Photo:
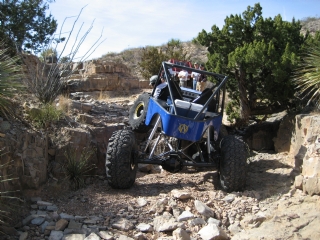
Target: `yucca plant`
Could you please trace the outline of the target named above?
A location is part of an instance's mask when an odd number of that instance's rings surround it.
[[[306,48],[306,52],[302,59],[301,63],[297,69],[296,74],[294,79],[294,83],[298,91],[298,95],[303,100],[307,101],[307,106],[313,101],[319,110],[320,108],[320,43],[318,42],[310,45]]]
[[[6,117],[11,116],[14,114],[11,104],[12,103],[10,98],[19,90],[22,91],[22,84],[20,83],[21,79],[21,68],[17,63],[20,59],[17,57],[9,57],[9,49],[6,47],[4,42],[0,42],[0,111],[1,115]]]
[[[14,161],[8,161],[8,162],[4,164],[0,164],[0,218],[0,225],[8,225],[8,221],[9,222],[13,220],[11,217],[15,211],[16,212],[19,208],[19,207],[17,203],[23,201],[18,197],[16,195],[18,191],[19,190],[5,190],[8,183],[14,181],[18,179],[9,174],[6,174],[6,170],[10,165]],[[0,231],[0,236],[7,234],[5,233]],[[1,153],[0,152],[0,157],[1,157],[5,154]]]
[[[74,148],[69,147],[65,152],[66,161],[64,165],[63,164],[63,169],[65,173],[66,178],[68,179],[70,183],[71,189],[76,190],[85,186],[85,181],[87,177],[91,176],[91,171],[95,168],[96,168],[95,164],[91,163],[90,164],[90,159],[94,152],[94,150],[89,148],[84,148],[80,151]]]
[[[62,93],[68,79],[78,68],[74,68],[75,60],[79,63],[86,61],[97,48],[105,39],[101,41],[102,34],[81,57],[79,54],[79,50],[91,31],[94,21],[92,23],[88,30],[81,36],[82,32],[82,25],[78,26],[79,30],[75,33],[78,24],[77,23],[84,8],[84,6],[74,21],[71,29],[64,29],[64,24],[67,18],[65,18],[59,30],[48,37],[48,41],[43,47],[40,58],[42,62],[36,57],[32,55],[22,53],[21,58],[24,64],[25,70],[25,75],[24,82],[29,92],[33,93],[36,98],[43,104],[51,103]],[[76,41],[71,41],[71,36],[76,33]],[[61,46],[62,51],[58,53],[59,46]],[[34,48],[32,52],[36,52]]]

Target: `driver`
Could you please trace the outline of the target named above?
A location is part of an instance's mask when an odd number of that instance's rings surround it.
[[[167,82],[166,83],[165,78],[161,77],[161,83],[157,85],[153,96],[156,99],[160,99],[165,101],[167,100],[167,96],[166,95],[165,99],[162,99],[162,95],[164,95],[163,93],[168,89]],[[158,80],[152,77],[150,79],[150,84],[148,85],[152,85],[154,87],[155,83],[156,84],[157,81]]]

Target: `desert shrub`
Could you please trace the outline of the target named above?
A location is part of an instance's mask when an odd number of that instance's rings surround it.
[[[61,119],[62,116],[64,115],[62,110],[58,109],[54,106],[51,104],[46,104],[38,108],[31,108],[28,110],[28,114],[30,119],[35,126],[41,128],[48,127],[50,124],[55,122]]]
[[[63,168],[66,178],[69,182],[71,187],[71,189],[76,190],[85,186],[86,182],[85,181],[87,177],[91,176],[91,171],[95,168],[96,168],[95,164],[90,163],[90,159],[94,152],[95,151],[91,148],[83,148],[78,154],[78,149],[73,148],[69,147],[70,148],[67,148],[64,154],[66,158],[66,162],[63,166]]]

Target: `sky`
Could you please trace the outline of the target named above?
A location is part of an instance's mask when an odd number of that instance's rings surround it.
[[[227,16],[238,14],[242,14],[249,5],[253,7],[255,3],[259,3],[262,8],[262,16],[265,18],[274,17],[280,14],[285,21],[299,20],[309,17],[320,17],[320,0],[240,0],[126,0],[55,0],[55,2],[49,4],[48,14],[50,13],[58,21],[57,36],[70,37],[69,41],[58,45],[58,52],[61,53],[64,47],[63,56],[75,51],[76,46],[80,46],[77,55],[74,57],[79,60],[83,57],[88,60],[98,58],[109,53],[118,53],[128,49],[149,46],[159,46],[166,43],[172,39],[177,39],[183,42],[190,41],[198,35],[203,29],[208,32],[211,32],[211,28],[214,24],[221,29]],[[77,44],[81,41],[81,45]],[[91,55],[88,54],[93,51]]]

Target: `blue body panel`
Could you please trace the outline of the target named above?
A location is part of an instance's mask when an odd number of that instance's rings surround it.
[[[168,136],[174,137],[180,139],[187,140],[195,142],[201,140],[203,134],[209,126],[213,126],[215,131],[218,133],[222,122],[222,117],[221,115],[211,118],[209,118],[203,121],[198,121],[188,118],[181,116],[175,115],[170,113],[162,107],[152,98],[150,98],[146,118],[145,124],[149,125],[154,115],[159,114],[161,119],[163,132]]]

